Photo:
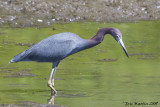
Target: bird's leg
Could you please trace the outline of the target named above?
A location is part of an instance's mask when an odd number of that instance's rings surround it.
[[[54,73],[55,75],[54,71],[55,71],[53,67],[48,81],[48,85],[55,93],[56,95],[56,90],[54,89],[54,85],[52,85],[52,77]]]
[[[52,91],[51,94],[54,95],[57,93],[57,92],[54,87],[54,79],[56,71],[56,67],[55,66],[54,71],[52,75],[51,84],[53,88],[52,87]]]
[[[54,79],[56,71],[56,67],[57,67],[60,61],[56,61],[58,62],[54,62],[53,64],[51,73],[48,81],[48,85],[51,89],[51,95],[55,95],[57,92],[54,87]]]
[[[56,68],[55,66],[54,71],[52,75],[52,79],[51,81],[52,83],[53,88],[54,86],[54,79],[56,71],[57,66]]]

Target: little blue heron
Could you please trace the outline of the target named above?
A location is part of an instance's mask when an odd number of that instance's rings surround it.
[[[61,60],[67,57],[68,56],[83,50],[90,48],[99,44],[103,41],[104,35],[109,34],[113,36],[115,40],[119,43],[127,56],[128,56],[127,50],[126,49],[122,40],[122,35],[120,31],[118,29],[114,28],[103,28],[98,30],[97,34],[90,39],[83,39],[78,36],[78,35],[69,32],[56,34],[49,37],[45,39],[30,47],[30,48],[15,56],[13,58],[10,62],[10,63],[22,61],[28,61],[47,62],[51,62],[53,63],[51,73],[48,81],[48,85],[51,89],[54,94],[56,94],[57,93],[54,87],[54,79],[56,71],[56,69]]]

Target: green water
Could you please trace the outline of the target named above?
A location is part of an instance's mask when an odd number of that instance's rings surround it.
[[[125,102],[132,103],[143,103],[158,102],[158,106],[160,102],[160,36],[160,21],[153,22],[149,21],[144,22],[130,23],[81,23],[59,24],[54,25],[48,28],[0,28],[0,104],[4,104],[27,105],[28,103],[39,104],[47,104],[50,97],[50,90],[47,85],[47,83],[51,70],[52,63],[23,62],[8,64],[8,63],[13,56],[25,50],[29,47],[28,45],[36,43],[41,40],[56,33],[67,32],[72,32],[77,34],[81,37],[87,39],[91,38],[96,33],[98,28],[109,27],[114,27],[119,29],[122,33],[123,37],[123,41],[127,49],[130,56],[128,59],[125,54],[117,42],[110,35],[106,35],[102,43],[95,47],[75,54],[67,58],[60,63],[57,70],[55,79],[55,88],[58,92],[58,93],[53,102],[57,105],[62,105],[72,107],[125,107]]]

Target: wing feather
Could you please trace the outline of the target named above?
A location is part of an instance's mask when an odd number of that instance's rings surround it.
[[[25,52],[30,54],[25,55],[24,61],[31,61],[48,62],[53,62],[59,60],[60,60],[71,54],[71,53],[76,47],[76,43],[77,45],[76,39],[74,35],[72,37],[71,35],[69,36],[65,35],[65,36],[54,35],[41,41],[30,48]],[[68,38],[69,37],[71,38]]]

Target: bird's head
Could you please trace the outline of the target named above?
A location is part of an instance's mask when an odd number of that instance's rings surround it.
[[[121,46],[127,56],[128,57],[129,57],[128,53],[122,40],[122,34],[121,33],[118,29],[112,28],[110,29],[110,33],[114,38]]]

